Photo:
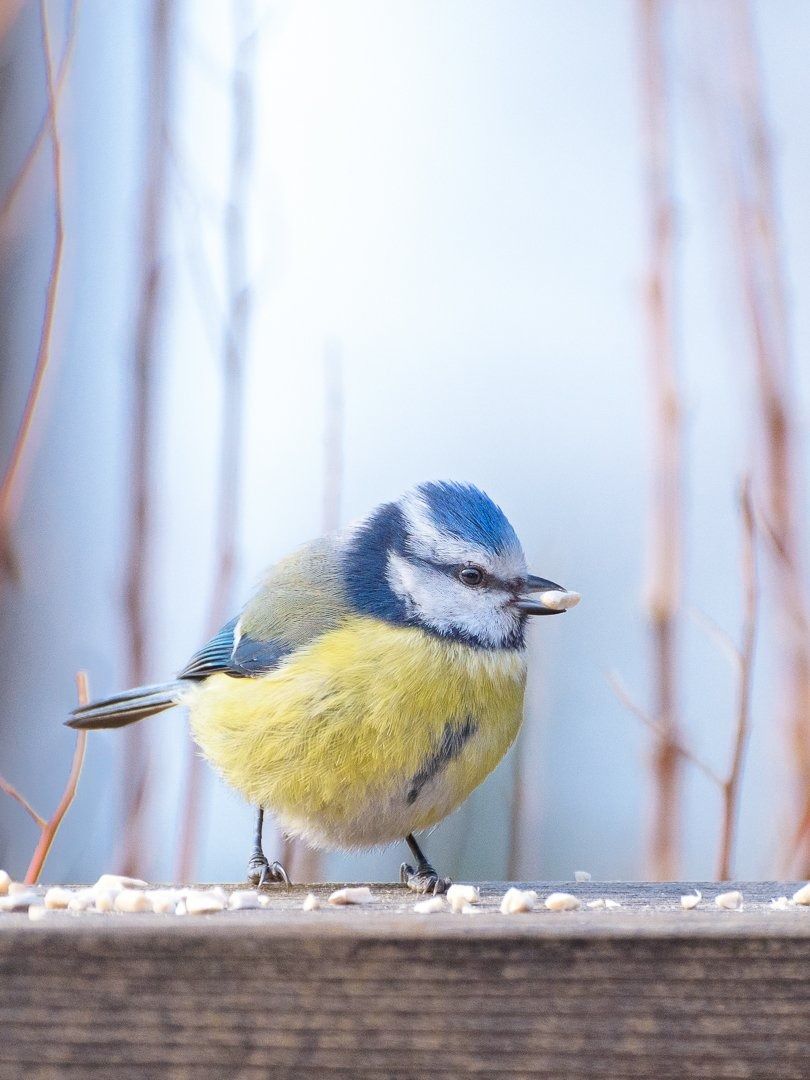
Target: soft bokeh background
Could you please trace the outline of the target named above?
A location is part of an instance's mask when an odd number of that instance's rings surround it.
[[[515,524],[534,569],[584,594],[576,612],[532,626],[527,719],[518,750],[427,843],[434,862],[452,876],[569,878],[576,867],[606,878],[636,878],[648,872],[651,734],[617,699],[606,677],[614,670],[641,704],[650,699],[649,629],[643,604],[653,440],[648,378],[645,282],[649,260],[639,5],[628,0],[518,0],[215,2],[81,0],[58,117],[63,173],[64,247],[50,360],[10,531],[19,579],[0,582],[0,773],[49,814],[63,789],[76,736],[60,724],[75,700],[74,673],[84,667],[98,696],[124,687],[130,674],[132,629],[125,603],[132,518],[137,328],[150,241],[142,214],[160,154],[159,283],[148,350],[153,415],[147,446],[149,512],[143,562],[146,678],[160,680],[179,668],[210,632],[216,568],[228,319],[246,295],[235,567],[227,608],[236,610],[268,564],[333,521],[347,522],[424,478],[471,479],[498,500]],[[689,612],[698,607],[736,638],[741,618],[737,484],[758,463],[753,366],[728,170],[740,157],[740,115],[732,77],[735,26],[750,15],[771,139],[793,363],[791,398],[801,435],[808,414],[810,321],[810,68],[810,7],[802,0],[708,3],[659,4],[672,128],[676,350],[683,413],[685,546],[677,671],[684,737],[698,756],[725,773],[734,735],[735,669]],[[136,867],[153,879],[177,873],[191,743],[179,710],[146,721],[140,751],[118,732],[92,734],[76,799],[47,865],[45,879],[85,880],[122,863],[127,791],[141,751],[149,767]],[[0,259],[0,469],[10,457],[36,358],[53,245],[54,176],[47,138],[2,224]],[[761,550],[763,602],[735,868],[740,877],[776,874],[796,809],[790,744],[780,709],[782,640],[769,592],[768,551]],[[47,109],[39,4],[21,3],[4,28],[0,85],[0,182],[8,190]],[[249,847],[251,811],[204,767],[193,878],[241,879]],[[717,789],[687,763],[681,797],[679,873],[698,878],[713,874],[721,809]],[[0,866],[23,875],[38,833],[20,806],[0,798]],[[324,859],[325,878],[392,878],[405,849]],[[56,57],[71,35],[68,0],[45,2]],[[164,68],[155,68],[156,17],[166,19]],[[233,175],[235,115],[247,150]],[[165,130],[149,143],[149,118],[164,107]],[[282,849],[268,828],[267,853]]]

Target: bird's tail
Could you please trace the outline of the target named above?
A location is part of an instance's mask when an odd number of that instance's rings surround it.
[[[170,708],[179,703],[182,691],[188,684],[180,680],[170,683],[135,688],[106,699],[94,702],[76,709],[71,714],[71,718],[66,722],[67,726],[78,729],[97,729],[121,727]]]

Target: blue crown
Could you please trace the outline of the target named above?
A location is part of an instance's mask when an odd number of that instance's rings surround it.
[[[449,534],[461,540],[471,542],[497,555],[520,550],[520,544],[514,530],[501,509],[484,493],[473,485],[447,481],[421,483],[416,490],[424,500],[434,524],[441,532]]]

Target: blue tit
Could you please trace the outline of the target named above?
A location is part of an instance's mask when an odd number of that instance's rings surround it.
[[[553,582],[530,574],[517,536],[502,510],[477,487],[453,482],[428,482],[375,509],[359,523],[306,545],[273,567],[252,600],[201,649],[171,683],[135,689],[73,711],[70,727],[94,729],[123,726],[179,704],[187,707],[194,739],[212,766],[258,810],[254,849],[247,869],[250,881],[289,880],[282,866],[267,861],[260,842],[264,809],[271,811],[283,830],[319,848],[351,850],[407,841],[416,865],[402,864],[402,880],[417,892],[442,892],[450,883],[432,868],[413,836],[447,817],[496,766],[516,737],[522,721],[526,668],[525,628],[529,616],[561,613],[580,599]]]

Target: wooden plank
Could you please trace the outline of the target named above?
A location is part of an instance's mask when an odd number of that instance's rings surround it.
[[[412,897],[399,887],[371,886],[380,899],[374,906],[302,912],[303,889],[273,889],[269,909],[198,917],[57,914],[37,924],[20,915],[0,915],[0,1077],[44,1080],[85,1077],[255,1078],[262,1077],[467,1077],[609,1078],[804,1079],[810,1074],[810,908],[771,909],[769,898],[793,893],[799,883],[739,884],[746,900],[743,912],[721,911],[710,902],[718,886],[697,885],[710,900],[691,913],[682,911],[677,898],[695,885],[605,884],[533,884],[542,895],[561,887],[585,899],[616,898],[623,909],[501,916],[496,907],[505,885],[483,885],[483,913],[415,915]]]

